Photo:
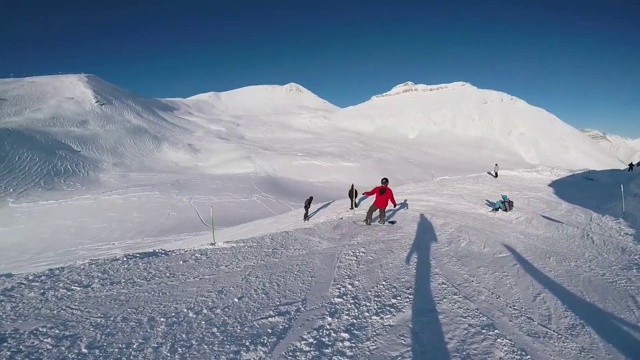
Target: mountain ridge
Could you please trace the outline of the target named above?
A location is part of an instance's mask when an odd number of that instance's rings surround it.
[[[406,169],[396,175],[398,182],[414,182],[424,178],[424,169],[437,167],[440,175],[457,175],[481,172],[498,163],[504,168],[524,168],[546,166],[574,169],[620,167],[620,161],[572,127],[548,112],[507,94],[461,82],[431,86],[406,82],[391,89],[394,95],[377,98],[346,108],[338,108],[297,83],[281,85],[255,85],[223,92],[209,92],[185,98],[147,98],[105,81],[93,74],[0,79],[0,127],[4,134],[11,129],[33,144],[18,142],[5,143],[4,153],[23,159],[38,158],[43,166],[33,167],[26,163],[5,163],[2,173],[15,189],[30,187],[8,175],[21,169],[32,172],[47,169],[48,174],[22,173],[20,179],[38,178],[43,188],[59,183],[61,178],[84,177],[90,172],[169,171],[186,171],[216,175],[245,174],[286,177],[298,181],[320,177],[334,183],[360,181],[396,173],[398,168]],[[40,157],[47,144],[56,144],[49,153],[56,156]],[[377,143],[386,145],[384,153],[372,151]],[[59,157],[61,149],[75,150]],[[61,174],[57,168],[73,169]],[[68,160],[68,156],[81,156],[81,159]]]

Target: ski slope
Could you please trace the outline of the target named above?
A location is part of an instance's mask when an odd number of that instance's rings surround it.
[[[360,105],[339,109],[298,84],[252,86],[180,99],[150,99],[130,92],[89,74],[0,80],[0,296],[0,358],[286,358],[386,359],[421,358],[450,359],[638,359],[640,299],[637,279],[640,268],[637,197],[640,185],[616,156],[549,113],[509,95],[463,83],[428,85],[405,83]],[[367,227],[360,224],[371,199],[364,199],[355,213],[348,209],[347,191],[353,182],[360,193],[378,185],[380,177],[389,177],[400,207],[388,210],[397,225]],[[506,192],[516,203],[513,213],[491,213],[489,205]],[[311,222],[302,223],[302,204],[309,195],[314,196]],[[498,180],[486,174],[497,161],[502,167]],[[620,183],[625,186],[627,209],[621,214]],[[213,208],[216,245],[212,247],[211,212]]]
[[[388,217],[399,222],[393,226],[358,225],[372,198],[363,198],[354,215],[345,198],[313,204],[311,221],[303,224],[301,209],[217,231],[217,246],[211,246],[211,233],[165,240],[196,249],[153,250],[78,263],[41,272],[0,276],[0,289],[5,309],[0,314],[0,354],[6,358],[173,358],[310,359],[314,358],[359,359],[556,359],[635,359],[640,353],[640,287],[637,280],[640,270],[637,203],[629,204],[625,220],[614,216],[616,202],[605,193],[592,192],[593,203],[579,203],[583,192],[625,181],[629,192],[637,197],[640,183],[622,172],[571,173],[544,168],[526,171],[504,171],[499,180],[484,174],[448,178],[394,188],[399,206],[388,210]],[[513,213],[492,213],[487,203],[497,199],[504,192],[516,202]]]

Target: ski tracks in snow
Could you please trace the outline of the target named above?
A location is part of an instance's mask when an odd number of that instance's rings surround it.
[[[233,246],[179,251],[155,251],[93,261],[32,274],[0,277],[0,295],[4,307],[0,317],[0,357],[16,359],[55,357],[72,359],[87,358],[120,358],[303,359],[404,359],[417,358],[452,359],[581,359],[585,358],[618,359],[608,341],[627,351],[625,345],[617,344],[602,331],[607,330],[624,337],[625,333],[610,321],[633,323],[634,283],[631,272],[633,253],[613,267],[619,251],[633,251],[625,245],[628,238],[611,239],[610,247],[603,247],[601,237],[594,238],[594,247],[580,234],[615,234],[625,227],[610,227],[607,218],[578,213],[571,218],[561,218],[562,208],[544,218],[528,212],[492,214],[464,208],[440,208],[423,218],[414,210],[399,212],[397,225],[386,227],[355,226],[349,217],[321,222],[309,228],[281,232],[233,242]],[[585,298],[586,294],[608,294],[608,289],[628,289],[629,299]],[[615,318],[594,304],[603,304],[628,318]],[[548,259],[538,269],[526,260]],[[556,233],[536,230],[543,225],[556,229]],[[580,254],[569,248],[580,244],[585,250]],[[464,210],[465,222],[453,221]],[[587,318],[583,305],[596,314]],[[596,257],[598,249],[605,249],[605,256]],[[560,221],[548,224],[552,216]],[[597,272],[607,267],[609,274]]]

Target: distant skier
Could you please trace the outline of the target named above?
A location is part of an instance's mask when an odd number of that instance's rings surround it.
[[[635,165],[633,162],[630,162],[628,165],[628,172],[632,172]]]
[[[348,196],[350,200],[350,210],[354,210],[353,209],[358,207],[357,201],[358,193],[357,188],[356,190],[353,183],[348,193]]]
[[[370,225],[372,221],[373,212],[377,209],[379,212],[379,223],[384,225],[386,217],[385,213],[389,200],[393,204],[394,208],[397,206],[396,202],[394,198],[392,190],[388,187],[389,181],[387,177],[381,179],[381,185],[376,187],[370,191],[362,193],[363,195],[370,196],[375,194],[376,196],[373,204],[368,209],[364,223]]]
[[[305,201],[304,206],[304,211],[305,209],[303,220],[308,222],[309,218],[308,212],[311,206],[313,200],[313,196],[311,196]]]
[[[499,168],[498,164],[496,163],[494,167],[494,178],[498,178],[498,174]]]

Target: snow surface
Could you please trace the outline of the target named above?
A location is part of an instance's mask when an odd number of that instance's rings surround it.
[[[257,86],[178,99],[149,99],[129,92],[89,74],[0,80],[0,200],[0,358],[190,358],[527,359],[634,359],[640,357],[640,258],[638,226],[640,183],[613,154],[552,115],[509,95],[460,83],[431,86],[403,84],[360,105],[339,109],[297,84]],[[376,185],[382,176],[389,177],[400,206],[387,212],[397,225],[366,227],[360,223],[372,199],[363,197],[356,211],[349,210],[346,193],[352,182],[361,193]],[[492,213],[489,206],[505,192],[516,202],[514,213]],[[310,222],[302,222],[302,204],[309,195],[314,196]],[[486,174],[496,161],[502,166],[499,179]],[[627,212],[621,213],[620,184],[624,185]],[[216,246],[212,246],[210,210],[213,206]]]
[[[599,143],[616,156],[622,162],[626,164],[630,162],[636,163],[640,163],[640,138],[636,139],[613,134],[609,134],[593,129],[582,129],[581,131],[586,135]]]

